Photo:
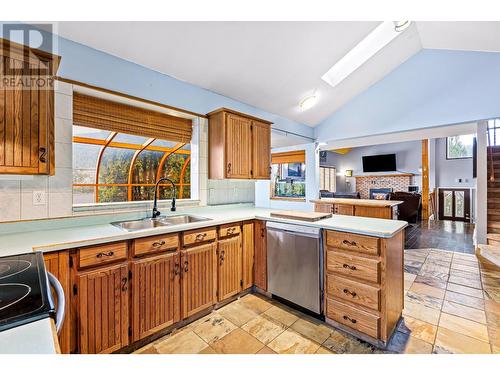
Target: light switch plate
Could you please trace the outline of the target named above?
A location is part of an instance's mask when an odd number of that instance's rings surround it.
[[[42,205],[46,205],[46,192],[44,191],[33,191],[33,205],[35,206]]]

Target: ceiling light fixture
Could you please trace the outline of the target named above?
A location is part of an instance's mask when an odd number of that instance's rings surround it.
[[[317,103],[318,98],[316,95],[312,95],[305,98],[300,102],[299,106],[300,106],[303,111],[307,110],[311,108]]]
[[[410,25],[410,21],[384,21],[362,40],[325,73],[321,78],[331,86],[335,87],[387,45],[395,38],[400,35]]]

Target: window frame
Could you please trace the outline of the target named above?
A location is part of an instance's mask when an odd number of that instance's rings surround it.
[[[446,160],[457,160],[472,159],[473,157],[473,151],[471,150],[472,153],[471,156],[459,157],[449,157],[449,145],[448,147],[449,139],[452,138],[459,137],[462,135],[457,135],[459,136],[452,136],[446,137]]]
[[[134,186],[153,186],[156,184],[148,183],[134,183],[132,178],[134,173],[136,162],[142,152],[146,150],[164,152],[157,169],[154,173],[156,176],[156,180],[172,155],[179,154],[187,155],[183,164],[179,178],[179,182],[175,184],[177,188],[177,200],[193,202],[198,200],[192,197],[198,197],[197,193],[193,191],[193,168],[192,149],[195,142],[194,136],[189,143],[176,142],[174,147],[156,146],[152,144],[159,138],[147,138],[143,144],[123,143],[113,143],[113,139],[120,134],[124,133],[111,132],[109,136],[103,140],[89,137],[75,136],[72,137],[72,144],[76,143],[85,144],[96,145],[100,146],[97,159],[94,177],[94,183],[74,183],[72,180],[72,191],[76,187],[94,187],[94,202],[88,203],[73,203],[73,211],[80,211],[95,208],[102,208],[108,206],[140,206],[145,204],[149,204],[152,200],[133,200],[133,194],[131,194]],[[124,149],[135,150],[135,151],[130,163],[127,183],[99,183],[99,173],[104,153],[108,147],[112,147]],[[114,187],[112,186],[127,187],[127,200],[116,202],[99,202],[99,187]],[[185,173],[189,164],[190,168],[190,181],[184,182]],[[183,198],[185,186],[190,186],[190,194],[189,198]],[[170,202],[172,199],[159,199],[158,202],[162,203]],[[189,144],[191,146],[189,150],[181,149]],[[169,183],[160,184],[160,186],[171,187]]]

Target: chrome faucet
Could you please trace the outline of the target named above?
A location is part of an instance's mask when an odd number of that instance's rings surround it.
[[[176,211],[176,205],[175,207],[176,201],[176,188],[174,182],[168,178],[164,177],[165,178],[161,178],[156,182],[155,186],[154,199],[152,213],[152,217],[153,219],[157,217],[161,214],[157,207],[157,193],[159,188],[159,184],[164,181],[166,181],[170,182],[173,188],[173,192],[172,205],[170,210],[173,212]]]

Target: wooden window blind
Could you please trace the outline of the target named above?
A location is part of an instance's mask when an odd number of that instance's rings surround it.
[[[74,125],[89,127],[110,131],[135,135],[151,138],[155,138],[185,143],[190,143],[192,134],[192,120],[181,118],[159,112],[112,101],[75,92],[73,96],[73,121]]]
[[[298,163],[305,163],[305,150],[301,150],[297,151],[293,151],[277,153],[273,153],[271,156],[271,163],[274,164]]]

